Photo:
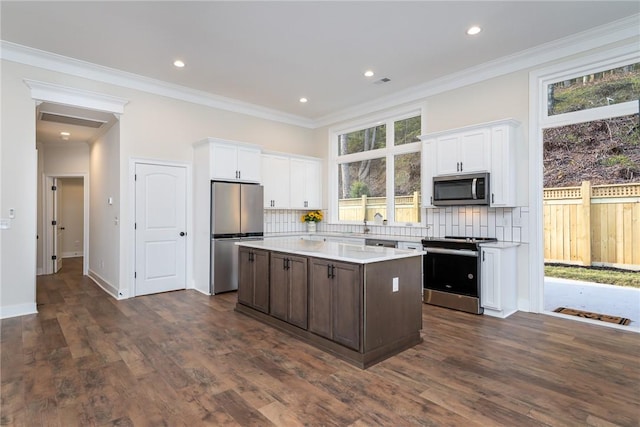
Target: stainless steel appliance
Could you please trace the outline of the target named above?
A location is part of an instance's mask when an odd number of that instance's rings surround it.
[[[490,205],[489,172],[481,173],[460,175],[438,176],[433,178],[433,204],[437,206],[468,205]]]
[[[245,239],[261,240],[263,235],[263,187],[257,184],[253,184],[213,181],[211,188],[211,254],[210,293],[215,294],[230,291],[237,290],[238,282],[237,274],[238,268],[238,249],[235,243]]]
[[[423,257],[423,299],[425,303],[436,305],[481,315],[483,311],[481,303],[481,274],[480,243],[498,240],[493,238],[455,237],[448,236],[441,239],[437,238],[423,239],[422,244],[426,253]]]

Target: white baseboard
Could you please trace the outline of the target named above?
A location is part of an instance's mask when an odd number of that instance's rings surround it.
[[[44,273],[43,274],[43,269],[44,268],[41,267],[37,268],[37,270],[36,274],[39,275],[43,275]]]
[[[97,285],[114,298],[119,299],[118,294],[118,289],[91,269],[89,269],[88,273],[88,277],[92,279]]]
[[[76,251],[72,252],[63,252],[61,256],[62,256],[63,260],[65,258],[70,258],[83,257],[83,252],[81,251]]]
[[[14,305],[10,306],[0,307],[0,319],[4,319],[9,318],[21,316],[33,314],[37,314],[37,310],[36,303],[29,303],[27,304],[22,304]]]

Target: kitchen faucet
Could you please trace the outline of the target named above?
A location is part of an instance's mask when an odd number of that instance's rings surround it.
[[[363,233],[366,234],[371,230],[367,227],[367,222],[365,218],[364,221],[364,228]]]

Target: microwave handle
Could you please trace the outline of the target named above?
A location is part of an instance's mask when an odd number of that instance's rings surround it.
[[[472,183],[472,199],[476,200],[477,198],[477,178],[473,178]]]

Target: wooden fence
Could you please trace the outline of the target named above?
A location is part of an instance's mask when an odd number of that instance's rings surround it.
[[[365,195],[359,198],[339,199],[339,220],[363,222],[365,219],[372,222],[376,213],[380,213],[383,219],[388,219],[386,201],[387,197],[368,197]],[[420,215],[421,211],[420,204],[421,200],[419,192],[414,192],[412,196],[395,196],[395,221],[401,223],[410,223],[420,222]]]
[[[640,271],[640,183],[635,184],[602,185],[592,186],[589,181],[584,181],[580,187],[550,188],[544,189],[544,261],[587,266],[608,266],[631,270]]]

